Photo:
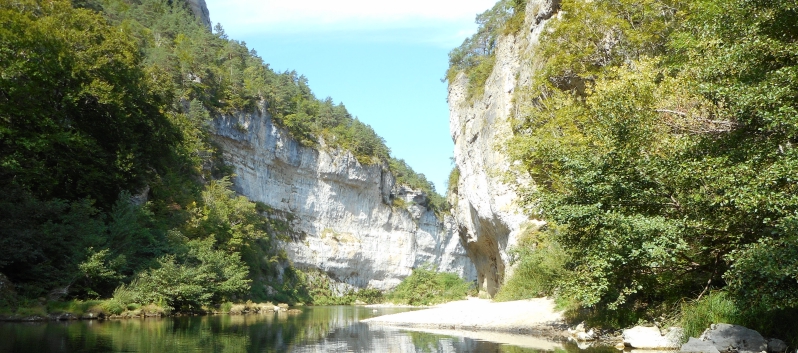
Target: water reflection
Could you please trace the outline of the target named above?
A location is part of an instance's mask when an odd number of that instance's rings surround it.
[[[480,352],[536,352],[540,349],[490,342],[478,337],[466,337],[455,332],[424,332],[377,326],[370,326],[358,321],[369,317],[403,311],[408,309],[384,308],[375,312],[369,308],[347,306],[303,308],[302,314],[290,315],[286,313],[242,316],[206,316],[157,319],[131,319],[127,320],[35,323],[0,323],[0,352],[179,352],[348,352],[447,352],[457,353]],[[579,350],[574,347],[564,346],[567,351]],[[501,339],[487,338],[498,342],[511,343]]]

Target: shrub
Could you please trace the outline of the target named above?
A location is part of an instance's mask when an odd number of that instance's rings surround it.
[[[103,304],[103,301],[95,300],[84,301],[80,300],[72,300],[68,301],[59,302],[53,301],[47,303],[47,312],[52,313],[69,313],[76,316],[80,316],[88,312],[92,312],[93,308]]]
[[[190,241],[189,245],[190,249],[188,256],[182,263],[178,263],[175,256],[164,256],[159,261],[159,268],[149,270],[139,275],[135,282],[140,302],[145,303],[155,303],[164,301],[168,307],[178,310],[191,311],[199,310],[204,306],[217,303],[229,296],[246,291],[251,280],[246,279],[248,269],[240,260],[238,253],[230,254],[224,251],[213,249],[213,237],[205,240]]]
[[[515,261],[517,265],[512,275],[500,289],[495,298],[498,301],[505,301],[525,299],[550,295],[554,294],[560,279],[566,272],[564,267],[567,260],[567,255],[564,249],[556,243],[540,248],[531,249],[524,247],[514,248],[510,253],[516,256]]]
[[[169,309],[159,305],[153,304],[149,304],[141,307],[141,311],[146,315],[155,315],[160,316],[167,315],[172,312]]]
[[[569,258],[565,249],[554,240],[561,230],[557,225],[549,223],[541,229],[532,224],[525,224],[517,246],[510,249],[509,253],[511,257],[510,262],[515,268],[512,275],[500,289],[495,298],[499,301],[517,300],[543,296],[554,295],[562,279],[566,277],[567,272],[565,266]]]
[[[231,308],[227,311],[228,313],[236,315],[245,313],[248,311],[246,305],[242,304],[235,304],[230,307]]]
[[[260,303],[256,304],[256,311],[260,313],[264,313],[266,312],[273,311],[274,309],[274,304],[270,302],[265,302],[267,303]]]
[[[436,272],[432,267],[425,265],[413,270],[412,274],[406,278],[386,297],[391,301],[413,305],[431,305],[449,301],[464,299],[473,285],[454,274],[448,273]]]
[[[368,288],[364,289],[361,289],[355,293],[356,300],[359,300],[368,304],[373,304],[381,302],[383,299],[383,294],[380,290],[372,288]]]
[[[47,313],[47,308],[39,303],[32,301],[24,301],[16,310],[15,315],[25,317],[32,316],[45,316]]]
[[[118,300],[116,299],[109,299],[102,304],[102,308],[107,312],[111,314],[118,315],[123,313],[126,309],[126,305]]]

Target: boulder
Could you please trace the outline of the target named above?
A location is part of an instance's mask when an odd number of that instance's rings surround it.
[[[682,339],[684,335],[683,329],[676,327],[672,327],[663,335],[657,327],[651,327],[637,326],[623,331],[624,344],[629,347],[640,349],[676,349],[680,348]]]
[[[719,351],[712,343],[695,338],[691,337],[688,342],[681,346],[680,353],[719,353]]]
[[[787,344],[783,341],[778,339],[770,339],[767,343],[767,348],[768,352],[775,353],[781,353],[786,352],[787,348],[788,348]]]
[[[758,332],[738,325],[722,324],[714,324],[701,335],[700,339],[711,343],[721,352],[737,352],[741,353],[748,352],[754,352],[758,353],[767,350],[768,346],[767,341]]]

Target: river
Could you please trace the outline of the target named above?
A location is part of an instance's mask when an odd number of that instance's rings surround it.
[[[49,322],[39,323],[0,323],[0,352],[39,352],[43,353],[78,352],[92,353],[109,352],[168,352],[172,353],[241,352],[437,352],[443,353],[490,352],[510,352],[515,353],[560,350],[579,352],[579,348],[574,345],[548,341],[525,336],[451,331],[422,332],[364,324],[358,321],[366,318],[409,310],[398,308],[370,308],[354,306],[329,306],[325,307],[303,307],[301,314],[278,313],[247,315],[222,315],[95,321]],[[608,352],[606,348],[589,350]]]

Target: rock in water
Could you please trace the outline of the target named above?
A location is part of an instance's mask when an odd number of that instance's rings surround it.
[[[597,336],[593,329],[586,330],[584,323],[581,323],[573,329],[568,329],[568,332],[572,338],[579,342],[596,340]]]
[[[782,353],[786,351],[788,347],[786,343],[784,341],[777,339],[770,339],[767,344],[768,350],[768,352],[775,353]]]
[[[640,349],[676,349],[680,348],[681,342],[684,335],[683,329],[672,326],[664,336],[657,327],[649,327],[637,326],[623,331],[624,344],[630,347]]]
[[[756,331],[746,328],[742,326],[726,324],[714,324],[701,335],[700,339],[710,343],[716,347],[719,352],[737,352],[741,353],[748,352],[754,352],[758,353],[767,350],[768,346],[764,338]]]
[[[719,351],[712,343],[695,338],[691,337],[688,342],[681,346],[680,353],[720,353]]]

